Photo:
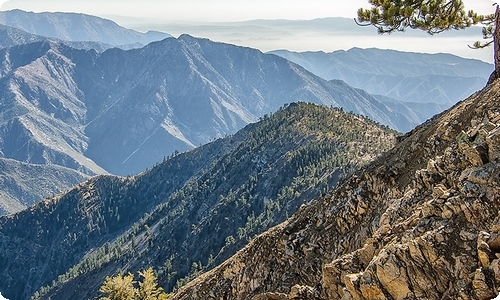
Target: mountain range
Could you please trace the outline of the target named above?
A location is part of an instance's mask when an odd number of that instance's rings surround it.
[[[154,164],[175,151],[184,151],[235,131],[286,104],[296,101],[314,102],[329,106],[342,107],[346,110],[365,115],[379,122],[401,130],[409,129],[414,125],[403,115],[388,108],[364,91],[354,89],[340,81],[325,81],[284,59],[255,50],[184,36],[150,44],[144,48],[126,51],[113,48],[104,52],[78,50],[54,41],[41,42],[13,47],[0,51],[2,100],[0,149],[5,157],[32,163],[54,163],[91,174],[108,172],[125,175],[134,174]]]
[[[183,36],[178,39],[170,38],[136,50],[111,49],[102,53],[92,50],[81,50],[70,47],[65,42],[47,40],[0,49],[0,83],[2,87],[0,121],[0,150],[3,157],[37,165],[50,164],[57,165],[90,175],[110,173],[126,175],[137,173],[153,165],[175,151],[184,151],[235,132],[244,126],[274,111],[284,104],[300,100],[338,106],[366,115],[393,127],[411,128],[412,124],[406,117],[391,110],[363,91],[353,89],[341,81],[327,82],[280,58],[251,49],[216,43],[206,40]],[[2,197],[2,207],[10,208],[7,213],[18,212],[20,201],[12,202],[12,197]],[[19,190],[18,199],[23,197],[23,182],[10,181],[9,191]],[[50,196],[40,188],[39,198]],[[21,200],[26,206],[34,202]]]
[[[229,257],[248,242],[250,238],[287,218],[302,204],[325,192],[338,181],[393,146],[396,138],[396,132],[363,117],[346,113],[339,109],[303,103],[293,103],[258,122],[247,126],[236,134],[216,141],[187,152],[168,157],[157,166],[136,176],[126,178],[106,175],[92,178],[64,193],[39,203],[17,214],[0,218],[0,290],[10,299],[27,299],[32,295],[42,299],[87,299],[95,296],[103,279],[121,269],[136,269],[151,264],[162,268],[160,283],[170,289],[181,284],[204,269],[212,267]]]
[[[401,101],[379,95],[373,96],[361,90],[352,88],[341,80],[322,80],[294,64],[269,54],[264,54],[257,50],[213,42],[184,35],[176,39],[170,38],[138,49],[127,51],[116,49],[105,50],[112,46],[96,42],[70,42],[31,34],[2,24],[0,31],[5,49],[0,52],[2,67],[0,71],[1,98],[0,129],[0,151],[2,157],[33,165],[35,169],[47,164],[63,167],[65,171],[55,173],[63,176],[73,168],[74,172],[69,178],[81,178],[82,174],[90,175],[111,173],[125,175],[137,173],[177,151],[184,151],[235,132],[247,124],[256,121],[287,103],[298,101],[309,101],[343,108],[366,116],[404,132],[408,130],[446,106],[438,103],[419,104]],[[34,24],[38,21],[49,24],[57,33],[71,30],[63,24],[79,24],[80,28],[108,27],[96,40],[106,40],[106,33],[118,36],[126,30],[111,22],[90,16],[59,13],[36,14],[19,11],[1,12],[8,20],[32,20],[8,24]],[[44,188],[48,183],[41,183],[40,188],[27,186],[21,178],[32,176],[28,174],[10,177],[5,183],[2,194],[10,196],[0,197],[1,214],[12,213],[58,191]],[[376,50],[358,50],[362,55],[347,55],[345,59],[354,69],[351,73],[367,70],[353,63],[360,57],[374,55],[373,64],[364,63],[374,70],[386,70],[387,74],[399,74],[397,69],[389,67],[384,55],[404,61],[408,67],[417,58],[420,74],[437,62],[432,56]],[[485,66],[475,61],[455,59],[449,63],[439,64],[442,73],[464,76],[464,69],[478,70],[470,74],[484,72]],[[52,186],[66,188],[65,178],[55,177]],[[77,39],[69,33],[59,37]],[[465,81],[460,86],[468,86],[471,82]]]
[[[278,19],[262,19],[230,22],[218,21],[213,22],[200,20],[196,22],[184,22],[180,23],[160,21],[130,19],[113,16],[121,24],[142,31],[154,29],[155,30],[167,32],[175,36],[187,33],[191,35],[203,37],[218,41],[259,49],[264,52],[285,49],[296,52],[315,51],[321,50],[329,52],[341,49],[362,48],[397,49],[401,51],[410,52],[436,53],[447,52],[463,57],[475,58],[488,62],[492,62],[492,53],[488,50],[472,50],[468,46],[482,36],[481,27],[475,26],[462,30],[450,30],[431,37],[424,31],[416,30],[408,30],[403,33],[387,35],[377,35],[375,27],[369,26],[358,26],[353,18],[331,17],[302,20]]]
[[[63,193],[51,197],[17,213],[0,217],[0,291],[10,299],[88,299],[100,296],[98,290],[106,276],[153,267],[163,288],[173,292],[171,299],[457,299],[491,299],[500,292],[500,243],[499,194],[500,131],[499,82],[494,83],[411,130],[416,122],[433,109],[454,103],[401,101],[384,95],[373,96],[338,79],[325,80],[294,63],[272,54],[184,35],[159,41],[131,51],[115,48],[104,51],[70,46],[67,42],[53,39],[39,39],[4,26],[8,46],[0,51],[0,184],[3,211],[22,209],[36,201],[38,191],[49,193],[79,183]],[[446,81],[439,76],[456,76],[461,84],[471,84],[465,73],[477,62],[462,62],[455,57],[438,56],[447,72],[457,66],[456,75],[431,74],[432,82],[419,78],[410,82],[438,83],[441,88]],[[402,82],[372,78],[365,82],[399,86]],[[361,64],[358,68],[381,68],[381,62]],[[418,66],[401,65],[412,70],[406,76],[420,72]],[[388,52],[389,57],[403,58],[405,54]],[[402,136],[388,126],[408,133]],[[429,57],[417,55],[420,63]]]
[[[409,107],[420,113],[415,120],[420,123],[450,107],[480,89],[484,87],[493,69],[492,65],[478,60],[462,58],[454,55],[441,53],[437,54],[414,53],[391,50],[353,48],[347,51],[341,50],[329,53],[321,52],[304,52],[300,53],[283,50],[269,52],[285,58],[302,66],[313,73],[327,80],[342,80],[354,87],[362,89],[373,95],[385,96],[377,98],[390,107],[393,100],[385,98],[386,97],[399,100]]]

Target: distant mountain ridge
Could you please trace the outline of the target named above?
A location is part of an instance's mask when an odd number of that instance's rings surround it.
[[[5,48],[17,45],[30,43],[42,40],[46,38],[28,33],[25,31],[12,27],[4,25],[0,25],[0,48]]]
[[[418,120],[418,124],[448,108],[485,86],[489,76],[493,69],[492,65],[478,60],[466,59],[450,54],[431,54],[404,52],[392,50],[353,48],[347,51],[341,50],[329,53],[321,52],[294,52],[283,50],[269,52],[285,58],[302,66],[313,73],[327,80],[339,79],[343,80],[353,87],[360,88],[374,95],[380,95],[401,101],[418,113],[420,103],[422,115]],[[385,103],[382,97],[378,99],[391,107],[391,100]]]
[[[94,49],[99,52],[102,52],[109,48],[113,48],[114,46],[98,42],[94,42],[84,41],[80,42],[72,41],[64,41],[53,38],[32,34],[17,28],[12,27],[0,24],[0,48],[5,48],[37,42],[43,41],[54,40],[61,42],[65,44],[74,48],[87,50]]]
[[[16,9],[8,11],[0,11],[0,23],[11,27],[20,29],[26,32],[38,35],[67,41],[80,42],[97,42],[114,46],[137,47],[141,47],[153,41],[157,41],[172,36],[165,33],[153,31],[145,33],[141,33],[134,30],[124,28],[112,21],[94,16],[76,13],[48,12],[38,13],[28,12]]]

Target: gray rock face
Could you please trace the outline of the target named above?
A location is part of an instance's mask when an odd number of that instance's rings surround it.
[[[343,108],[369,117],[381,123],[403,131],[409,130],[414,124],[405,116],[389,108],[364,91],[354,89],[341,81],[325,81],[287,60],[255,50],[193,38],[185,35],[176,40],[172,38],[151,44],[143,48],[128,51],[113,49],[103,52],[77,50],[55,41],[43,42],[6,49],[0,52],[2,66],[0,70],[1,102],[3,108],[0,114],[0,149],[5,157],[33,163],[55,163],[91,174],[108,172],[126,175],[136,173],[154,164],[175,151],[184,151],[232,133],[265,115],[275,111],[285,103],[304,101]]]

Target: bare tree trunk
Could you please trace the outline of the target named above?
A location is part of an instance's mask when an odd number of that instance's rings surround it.
[[[494,70],[490,76],[490,77],[487,84],[493,83],[496,79],[500,78],[500,44],[499,46],[500,40],[500,24],[499,5],[496,6],[495,19],[495,29],[493,37],[494,41],[493,40],[494,50]]]

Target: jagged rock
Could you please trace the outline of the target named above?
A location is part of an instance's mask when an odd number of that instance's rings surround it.
[[[474,278],[472,283],[474,288],[475,296],[479,299],[491,299],[498,295],[498,291],[496,291],[492,285],[493,281],[490,274],[485,274],[484,269],[477,269],[474,274]]]
[[[260,236],[227,262],[188,284],[174,295],[172,299],[197,299],[202,290],[213,290],[216,298],[227,295],[227,299],[247,299],[263,291],[289,294],[294,285],[315,287],[321,290],[321,299],[490,299],[498,295],[500,284],[500,160],[500,139],[494,138],[500,123],[500,101],[495,100],[500,94],[500,81],[472,96],[441,115],[416,128],[391,151],[341,184],[327,197],[317,200],[298,212],[290,219]],[[229,282],[219,279],[230,270],[237,273]],[[260,280],[258,291],[250,284],[252,280]],[[313,251],[304,251],[306,245],[318,245]],[[232,266],[237,262],[243,267],[236,271]],[[241,273],[246,275],[242,281]]]
[[[450,193],[446,188],[444,185],[440,184],[436,186],[435,186],[433,190],[433,197],[441,199],[448,199],[450,195]]]
[[[291,289],[291,291],[289,295],[288,294],[288,299],[292,299],[299,300],[299,299],[304,300],[310,300],[319,299],[319,294],[317,290],[313,288],[308,286],[294,285]]]
[[[480,166],[484,165],[482,153],[481,155],[480,150],[481,152],[480,148],[469,145],[463,142],[460,146],[459,150],[465,155],[469,162],[472,166]]]
[[[488,146],[488,157],[490,161],[498,161],[500,158],[500,127],[497,127],[486,136],[486,142]]]
[[[479,232],[477,244],[478,258],[480,265],[484,268],[488,268],[490,265],[490,259],[492,255],[490,248],[487,242],[485,242],[489,239],[490,235],[486,232]]]
[[[285,294],[281,293],[265,293],[261,294],[255,296],[250,300],[287,300],[291,299]]]
[[[491,233],[487,243],[490,249],[495,253],[500,253],[500,234],[498,233]]]

